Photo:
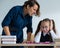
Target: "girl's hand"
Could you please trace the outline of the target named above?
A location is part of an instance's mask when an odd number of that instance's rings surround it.
[[[54,21],[50,20],[50,30],[53,30],[53,22]]]

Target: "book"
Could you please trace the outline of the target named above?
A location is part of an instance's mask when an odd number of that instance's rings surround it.
[[[9,38],[13,39],[16,39],[16,36],[1,36],[1,39],[9,39],[7,38],[11,39]]]
[[[16,44],[16,42],[8,42],[4,41],[6,42],[2,41],[2,44]]]

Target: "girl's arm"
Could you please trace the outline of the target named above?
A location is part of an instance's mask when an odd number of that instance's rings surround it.
[[[40,42],[41,32],[42,31],[38,32],[34,39],[35,42],[38,43]]]
[[[57,38],[57,34],[52,30],[50,32],[52,36],[53,40],[55,38]]]

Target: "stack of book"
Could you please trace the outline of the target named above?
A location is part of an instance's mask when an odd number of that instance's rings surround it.
[[[1,36],[1,43],[4,44],[16,44],[16,36]]]

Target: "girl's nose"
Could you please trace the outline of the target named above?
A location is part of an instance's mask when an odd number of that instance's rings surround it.
[[[44,27],[43,30],[46,30]]]
[[[34,11],[34,14],[36,14],[36,11]]]
[[[36,10],[34,13],[36,14]]]

